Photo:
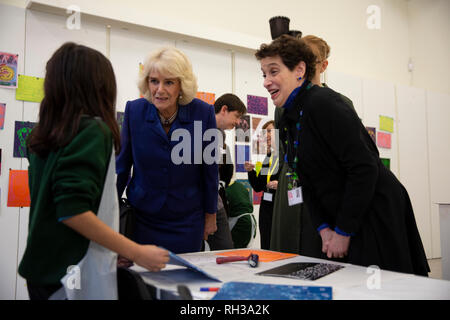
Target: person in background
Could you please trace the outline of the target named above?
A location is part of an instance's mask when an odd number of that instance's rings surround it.
[[[227,93],[221,96],[215,101],[214,106],[217,128],[219,129],[222,140],[222,145],[221,154],[219,160],[219,180],[222,184],[219,190],[217,220],[217,231],[206,239],[211,250],[219,250],[232,249],[234,245],[228,222],[227,202],[226,199],[224,176],[232,176],[234,169],[229,149],[225,142],[225,130],[229,130],[235,128],[240,122],[242,117],[247,111],[243,102],[235,94]]]
[[[257,192],[264,192],[260,205],[259,216],[260,244],[262,249],[270,249],[273,209],[273,202],[276,192],[278,184],[279,166],[279,160],[275,146],[275,141],[273,133],[274,129],[274,121],[270,120],[263,125],[262,129],[266,137],[267,149],[267,154],[262,164],[262,166],[258,172],[254,171],[255,167],[251,162],[245,162],[244,167],[248,174],[248,179],[253,189]]]
[[[204,152],[208,144],[202,140],[206,130],[216,128],[216,121],[213,108],[208,104],[196,98],[197,82],[188,57],[181,51],[173,47],[163,47],[151,53],[145,63],[138,86],[143,98],[127,102],[125,109],[121,138],[123,147],[116,160],[117,172],[117,189],[119,198],[127,187],[127,198],[136,211],[136,221],[133,239],[139,243],[146,244],[151,243],[165,248],[175,253],[196,252],[202,250],[203,240],[216,231],[216,218],[218,190],[218,168],[216,160],[211,163],[204,160]],[[197,149],[195,141],[199,139],[203,142]],[[132,168],[133,172],[129,184],[128,179]],[[179,147],[188,144],[186,148]]]
[[[314,85],[310,82],[315,73],[316,58],[312,51],[304,41],[287,35],[282,35],[269,44],[262,44],[255,56],[260,62],[266,88],[275,106],[286,109],[280,121],[280,138],[286,151],[286,159],[295,184],[292,190],[297,200],[303,200],[308,208],[313,226],[320,235],[322,242],[322,250],[329,259],[339,258],[353,264],[365,266],[376,265],[382,269],[427,276],[429,268],[407,191],[394,175],[381,163],[377,149],[357,114],[347,105],[339,94],[330,89]]]
[[[225,194],[224,201],[228,210],[228,222],[233,244],[233,248],[247,248],[251,241],[256,235],[256,220],[252,213],[253,213],[253,204],[248,191],[243,184],[237,181],[232,181],[233,174],[233,170],[220,171],[221,178],[225,185]]]
[[[40,106],[39,121],[27,139],[27,155],[29,163],[29,185],[31,200],[28,238],[26,248],[19,266],[19,274],[26,279],[30,300],[46,300],[61,287],[61,279],[65,276],[69,266],[77,265],[86,255],[91,240],[119,254],[152,271],[158,271],[163,268],[170,258],[168,252],[153,245],[140,245],[126,238],[97,216],[110,160],[120,148],[119,130],[115,117],[116,84],[113,70],[109,60],[96,50],[73,43],[65,43],[55,52],[47,63],[44,85],[45,96]],[[119,210],[105,213],[114,216],[109,220],[119,220]],[[98,269],[99,276],[95,281],[103,281]],[[110,265],[115,266],[115,261],[111,261]],[[103,258],[98,258],[100,265]]]

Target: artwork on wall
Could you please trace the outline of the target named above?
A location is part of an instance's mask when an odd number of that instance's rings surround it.
[[[249,115],[245,115],[241,117],[239,125],[235,126],[235,131],[236,135],[235,136],[236,142],[250,142],[250,117]]]
[[[18,87],[16,91],[16,100],[20,100],[32,102],[40,103],[44,97],[44,78],[35,77],[22,75],[19,75]]]
[[[268,115],[268,101],[266,97],[263,97],[251,95],[247,95],[247,112],[249,113],[263,115]]]
[[[209,104],[214,105],[215,101],[215,95],[214,93],[204,92],[197,92],[196,97],[197,98]]]
[[[116,117],[120,132],[122,129],[122,128],[124,117],[124,112],[118,112],[120,111],[116,112]]]
[[[235,145],[235,162],[236,172],[246,172],[244,166],[245,161],[250,161],[250,146],[248,145]]]
[[[366,127],[367,132],[368,130],[369,135],[372,139],[375,144],[376,144],[376,128],[374,127]]]
[[[4,52],[0,52],[0,87],[9,88],[17,88],[18,84],[17,74],[18,68],[18,55]]]
[[[13,156],[16,157],[21,158],[26,157],[26,149],[27,151],[26,144],[26,139],[31,131],[37,123],[31,122],[15,121],[14,148]]]
[[[261,204],[261,200],[264,192],[263,191],[259,192],[255,192],[253,189],[253,204],[255,205],[259,205]]]
[[[28,181],[28,170],[10,170],[9,175],[9,184],[7,206],[10,207],[30,207],[30,195]]]
[[[377,145],[382,148],[390,149],[391,147],[391,133],[379,132],[377,134]]]
[[[0,103],[0,129],[3,129],[4,128],[4,124],[6,111],[6,104],[4,103]]]
[[[240,183],[244,185],[244,186],[247,190],[249,195],[249,199],[250,201],[254,200],[252,198],[252,188],[248,180],[246,179],[236,179],[235,181]]]
[[[252,116],[252,133],[251,137],[252,147],[252,154],[266,154],[266,145],[263,133],[260,128],[260,124],[262,123],[262,118]]]
[[[1,174],[1,167],[2,153],[2,149],[0,149],[0,176]]]
[[[392,117],[382,116],[380,114],[379,121],[380,121],[379,126],[379,130],[388,132],[393,133],[394,120]]]
[[[390,159],[388,158],[380,158],[380,159],[382,163],[386,168],[390,170]]]

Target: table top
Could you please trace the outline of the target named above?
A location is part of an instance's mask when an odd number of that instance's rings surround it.
[[[408,274],[381,270],[376,267],[366,267],[336,262],[303,256],[296,256],[291,258],[269,262],[260,262],[258,268],[251,268],[246,261],[241,261],[222,264],[217,264],[216,259],[222,251],[207,251],[203,252],[182,254],[178,256],[223,282],[218,282],[208,278],[199,273],[187,269],[183,267],[169,265],[160,272],[149,272],[137,266],[131,268],[140,273],[145,282],[162,291],[177,295],[177,285],[184,284],[189,288],[194,299],[203,300],[210,300],[217,292],[201,292],[200,287],[220,287],[227,282],[249,282],[271,284],[306,286],[332,286],[333,300],[429,300],[450,300],[450,281],[434,279]],[[288,278],[256,275],[257,273],[290,263],[297,263],[299,262],[337,264],[345,267],[341,269],[314,281]],[[240,255],[238,248],[235,255]],[[258,249],[257,251],[266,251]]]

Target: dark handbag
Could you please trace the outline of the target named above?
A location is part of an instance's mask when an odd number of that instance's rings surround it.
[[[120,223],[119,232],[128,238],[132,238],[134,231],[135,219],[136,221],[135,213],[134,209],[126,198],[121,198],[119,202],[120,214]]]

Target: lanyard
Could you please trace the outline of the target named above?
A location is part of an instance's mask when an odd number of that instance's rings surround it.
[[[300,110],[299,116],[298,120],[296,124],[296,135],[295,139],[291,139],[291,132],[285,127],[284,129],[287,135],[287,139],[285,141],[285,147],[286,153],[284,159],[287,164],[288,164],[289,168],[288,172],[286,174],[288,178],[293,180],[294,184],[296,185],[299,179],[296,172],[298,161],[297,150],[299,145],[299,141],[301,128],[301,121],[303,114],[303,110]],[[290,141],[293,141],[293,145],[290,144]],[[289,163],[291,161],[292,165]]]
[[[278,157],[276,158],[275,163],[272,167],[273,155],[274,154],[272,154],[269,161],[269,169],[267,177],[267,183],[271,182],[270,181],[270,178],[271,176],[278,164],[278,159],[279,161]]]

